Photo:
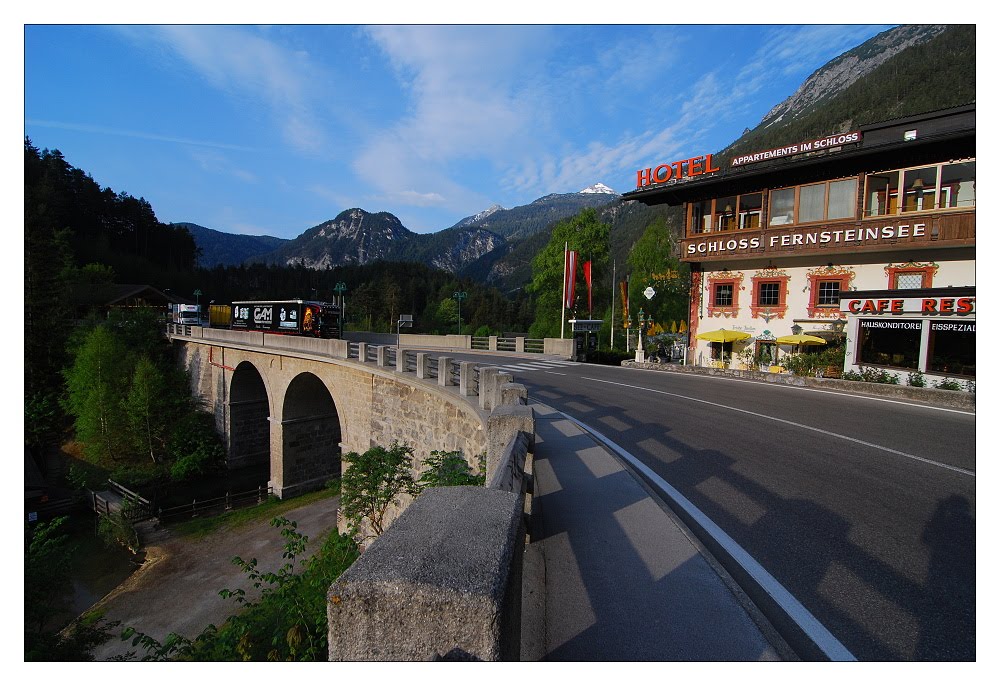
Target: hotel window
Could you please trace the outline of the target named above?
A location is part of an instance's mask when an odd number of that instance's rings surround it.
[[[826,219],[830,220],[837,219],[847,219],[856,217],[857,193],[858,182],[856,178],[833,181],[829,185],[829,194]]]
[[[697,234],[711,231],[712,227],[712,200],[691,203],[691,216],[689,225],[692,233]]]
[[[828,182],[804,185],[797,188],[791,188],[772,191],[770,195],[771,207],[769,226],[815,222],[827,220],[854,218],[857,199],[857,179],[852,178]],[[796,189],[799,196],[796,202]]]
[[[753,193],[739,196],[739,212],[738,225],[740,229],[755,229],[760,228],[761,222],[763,195],[762,193]]]
[[[892,285],[892,289],[918,289],[923,287],[924,276],[924,272],[900,272],[895,275],[894,283]]]
[[[733,283],[721,283],[715,285],[713,291],[713,307],[720,308],[729,308],[733,306]]]
[[[830,265],[810,272],[808,276],[810,296],[808,306],[808,316],[827,317],[836,317],[840,315],[840,294],[850,289],[850,285],[854,277],[854,272],[848,269],[834,267]]]
[[[834,281],[822,281],[818,282],[818,289],[816,305],[820,307],[839,307],[841,283],[838,279]]]
[[[786,294],[788,289],[789,276],[780,270],[768,268],[759,272],[752,277],[753,295],[751,303],[751,318],[762,318],[768,321],[772,318],[783,318],[787,310]]]
[[[935,201],[937,185],[937,167],[928,167],[906,171],[903,178],[904,198],[903,212],[924,211],[936,209]]]
[[[731,317],[736,315],[739,310],[739,292],[743,290],[742,281],[744,277],[741,272],[720,272],[708,277],[707,287],[708,303],[708,316],[718,316]]]
[[[894,170],[866,176],[864,216],[868,217],[894,215],[899,213],[975,207],[975,160],[962,162],[948,163],[902,170]],[[900,205],[900,191],[904,197]]]
[[[736,228],[736,215],[735,211],[736,205],[736,196],[721,198],[715,200],[715,211],[714,215],[715,219],[713,223],[716,231],[728,231]]]
[[[691,235],[713,232],[724,232],[739,229],[760,229],[763,201],[763,193],[751,193],[744,195],[723,197],[712,200],[706,200],[690,203],[688,227]]]
[[[975,331],[975,321],[968,322],[964,321],[957,322],[934,321],[930,322],[930,335],[928,345],[927,372],[956,376],[975,377],[976,352]]]
[[[920,349],[921,331],[921,320],[901,320],[859,319],[857,364],[867,364],[908,369],[917,369]]]
[[[769,213],[769,226],[778,226],[794,223],[795,188],[789,188],[772,191],[770,192]]]
[[[924,263],[908,262],[899,265],[890,264],[885,267],[885,271],[888,278],[888,288],[893,290],[900,289],[910,289],[931,288],[933,284],[933,278],[940,266],[933,262]]]
[[[775,306],[780,304],[780,282],[764,282],[759,284],[757,303],[762,307]]]

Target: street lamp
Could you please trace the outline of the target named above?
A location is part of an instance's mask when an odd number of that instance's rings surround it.
[[[641,343],[643,333],[654,325],[653,315],[645,315],[643,309],[640,309],[638,317],[638,323],[640,330],[640,341]]]
[[[456,291],[452,296],[458,301],[458,333],[460,336],[461,332],[462,319],[461,316],[461,301],[467,297],[467,293],[463,291]]]

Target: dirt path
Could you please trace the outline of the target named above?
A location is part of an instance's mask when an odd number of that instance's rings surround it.
[[[261,571],[276,571],[284,561],[281,557],[284,543],[279,529],[271,526],[268,520],[220,530],[202,538],[167,537],[148,546],[146,562],[122,584],[93,607],[104,611],[106,619],[121,621],[120,630],[128,626],[162,641],[171,631],[192,639],[210,624],[220,625],[240,608],[233,601],[219,597],[219,590],[243,588],[250,598],[254,590],[243,572],[230,561],[236,555],[246,560],[256,558]],[[283,516],[297,523],[297,530],[309,538],[308,556],[315,545],[335,528],[339,498],[331,497],[288,511]],[[115,638],[94,651],[95,660],[104,661],[132,650],[131,643],[119,640]]]

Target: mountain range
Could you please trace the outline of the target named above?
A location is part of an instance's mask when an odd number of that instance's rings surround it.
[[[529,282],[531,258],[546,244],[552,225],[588,207],[597,209],[600,219],[611,225],[612,254],[621,264],[652,218],[663,215],[673,231],[679,232],[683,223],[678,208],[650,208],[623,200],[619,194],[600,182],[575,193],[546,195],[524,206],[509,208],[494,205],[436,233],[418,234],[408,230],[394,214],[351,208],[289,240],[265,236],[237,236],[186,223],[198,246],[201,266],[255,262],[320,269],[385,260],[418,262],[497,286],[507,292]],[[719,153],[721,159],[811,136],[846,132],[862,124],[975,102],[975,25],[904,25],[886,31],[836,58],[811,74],[794,94],[771,109],[759,123]]]

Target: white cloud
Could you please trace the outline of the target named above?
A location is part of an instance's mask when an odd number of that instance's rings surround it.
[[[326,135],[312,109],[311,86],[325,77],[305,52],[289,50],[243,27],[174,25],[149,27],[123,27],[119,30],[139,44],[152,39],[178,57],[213,86],[231,95],[264,105],[277,122],[287,143],[304,152],[314,152],[325,145]]]
[[[215,148],[239,151],[254,151],[252,147],[212,141],[199,140],[181,137],[156,134],[148,132],[67,122],[28,119],[24,121],[26,125],[84,132],[126,137],[208,148]]]
[[[545,50],[545,27],[517,27],[379,26],[368,28],[369,35],[382,50],[393,67],[407,101],[406,114],[386,130],[375,133],[353,163],[356,171],[369,185],[401,202],[421,206],[436,204],[453,207],[468,206],[470,193],[460,181],[451,180],[449,167],[459,160],[503,160],[530,146],[532,130],[546,104],[538,97],[533,97],[535,61]]]

